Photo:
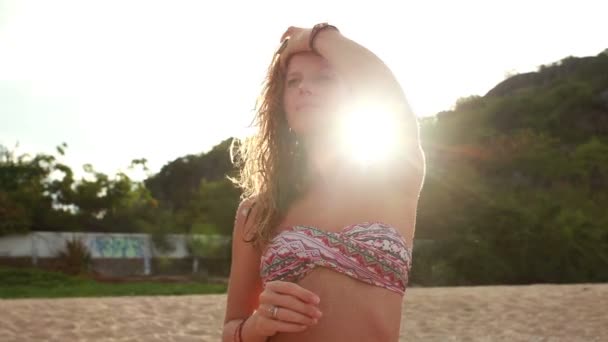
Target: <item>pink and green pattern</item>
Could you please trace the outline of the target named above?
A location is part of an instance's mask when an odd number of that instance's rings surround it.
[[[314,227],[297,225],[282,231],[274,237],[262,256],[260,266],[260,275],[264,284],[269,281],[280,280],[296,282],[304,277],[317,266],[326,267],[369,284],[382,287],[404,295],[408,282],[408,277],[412,262],[412,249],[408,247],[402,235],[392,226],[378,222],[367,222],[348,226],[339,232],[327,232]]]

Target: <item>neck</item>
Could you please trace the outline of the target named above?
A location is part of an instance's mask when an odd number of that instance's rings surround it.
[[[344,181],[344,174],[343,170],[344,162],[334,141],[330,139],[315,138],[304,142],[304,146],[307,152],[307,161],[309,166],[309,170],[316,185],[324,186],[334,186]]]

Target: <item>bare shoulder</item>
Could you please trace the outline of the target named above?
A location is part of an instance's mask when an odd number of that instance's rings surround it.
[[[242,200],[237,209],[235,217],[234,232],[236,237],[246,238],[251,239],[253,231],[253,223],[257,214],[256,199],[252,197]]]

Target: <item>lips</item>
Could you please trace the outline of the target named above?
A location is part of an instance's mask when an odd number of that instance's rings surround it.
[[[301,103],[303,104],[296,105],[296,110],[301,111],[299,110],[311,109],[315,109],[321,107],[321,105],[317,103]]]

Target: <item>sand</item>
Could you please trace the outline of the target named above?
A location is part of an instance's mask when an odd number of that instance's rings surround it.
[[[578,284],[574,285],[551,285],[409,288],[404,299],[404,307],[400,341],[608,341],[608,284]],[[4,342],[23,341],[220,341],[226,299],[226,295],[197,295],[192,296],[134,297],[0,300],[0,340]]]

